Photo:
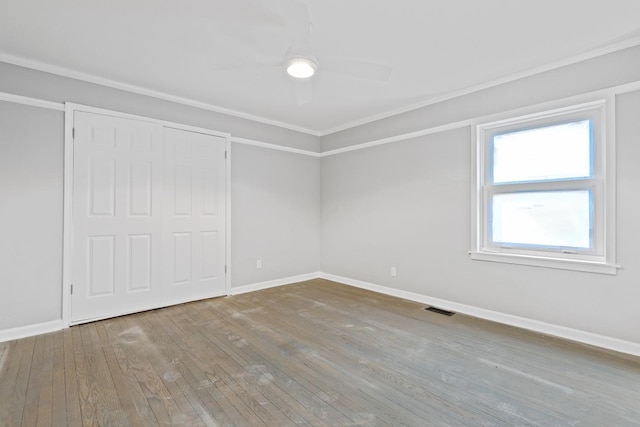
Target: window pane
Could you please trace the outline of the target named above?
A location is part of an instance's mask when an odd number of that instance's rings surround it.
[[[491,239],[494,244],[503,245],[588,249],[592,247],[592,234],[591,229],[592,213],[592,201],[591,192],[587,190],[559,191],[505,193],[493,195],[491,202]]]
[[[572,178],[579,178],[591,176],[591,130],[590,119],[570,123],[494,135],[492,144],[493,156],[492,161],[493,183],[533,181]]]

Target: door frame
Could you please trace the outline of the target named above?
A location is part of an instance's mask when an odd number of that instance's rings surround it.
[[[62,317],[63,327],[71,326],[71,280],[73,268],[73,199],[74,177],[74,144],[73,133],[75,112],[85,112],[120,118],[136,120],[161,125],[165,127],[200,133],[223,138],[225,139],[226,161],[225,165],[226,173],[225,197],[226,201],[225,223],[226,237],[224,262],[225,260],[225,295],[230,295],[231,271],[230,259],[231,249],[231,134],[204,128],[110,110],[65,101],[64,149],[63,185],[63,257],[62,280]]]

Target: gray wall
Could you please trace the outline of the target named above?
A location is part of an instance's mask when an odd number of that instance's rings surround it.
[[[0,330],[61,319],[62,288],[63,158],[63,113],[39,108],[0,102]]]
[[[0,101],[0,297],[0,331],[61,319],[62,280],[63,184],[63,134],[64,114],[60,112]],[[319,269],[320,159],[312,157],[233,143],[232,148],[232,219],[231,247],[232,287],[315,272]],[[318,151],[319,139],[303,134],[215,113],[0,63],[0,91],[58,102],[69,101],[226,132],[271,143]],[[263,258],[264,268],[259,270],[254,267],[257,257]]]
[[[618,97],[617,103],[618,262],[625,267],[614,276],[470,260],[467,252],[470,248],[470,174],[472,131],[470,127],[322,158],[322,271],[328,273],[486,309],[640,343],[640,285],[640,271],[638,242],[640,235],[640,167],[640,91]],[[397,266],[397,277],[390,277],[390,266]]]
[[[232,149],[232,210],[231,214],[232,256],[232,282],[234,287],[319,271],[320,257],[319,231],[320,227],[320,159],[312,157],[238,144],[233,144]],[[263,262],[263,269],[257,269],[255,263],[260,258]]]

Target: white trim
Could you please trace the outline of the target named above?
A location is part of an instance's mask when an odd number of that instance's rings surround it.
[[[586,272],[613,275],[617,275],[617,270],[623,268],[620,265],[607,263],[572,259],[554,258],[550,257],[503,253],[490,253],[487,251],[469,251],[470,259],[474,260],[494,262],[523,265]]]
[[[57,331],[61,330],[65,328],[64,322],[61,319],[52,321],[8,329],[0,331],[0,342],[4,342],[28,337]]]
[[[319,157],[324,157],[401,141],[437,133],[444,132],[468,126],[476,125],[480,123],[498,121],[504,118],[519,115],[524,115],[535,114],[535,112],[544,109],[555,109],[558,105],[571,104],[578,104],[591,102],[595,98],[605,98],[608,100],[616,97],[615,96],[640,90],[640,80],[634,82],[586,93],[548,101],[530,106],[526,106],[511,110],[503,111],[491,114],[435,126],[412,132],[356,144],[336,149],[321,152]]]
[[[65,109],[64,104],[18,95],[4,92],[0,92],[0,101],[4,101],[14,103],[26,105],[48,109],[59,111],[64,111]]]
[[[231,195],[231,171],[232,163],[231,136],[226,136],[226,156],[225,160],[226,176],[226,211],[225,215],[226,221],[226,231],[225,229],[226,243],[225,270],[225,294],[230,296],[232,275],[231,266],[231,223],[232,219],[231,214],[231,204],[232,200]]]
[[[150,89],[143,87],[97,76],[41,62],[7,54],[0,54],[0,61],[18,66],[74,79],[103,86],[151,97],[205,110],[282,128],[315,136],[320,136],[319,132],[299,126],[267,118],[217,106],[208,103],[174,95],[167,93]]]
[[[598,108],[603,108],[606,102],[602,97],[594,96],[594,98],[599,98],[586,102],[582,102],[575,105],[563,105],[566,103],[570,104],[573,97],[565,98],[566,102],[563,102],[563,100],[553,101],[550,103],[557,104],[564,104],[560,107],[551,109],[546,108],[542,111],[537,111],[531,114],[519,115],[515,116],[510,110],[507,114],[509,114],[507,118],[482,123],[482,129],[488,129],[499,128],[512,125],[517,125],[523,122],[527,122],[535,120],[541,120],[550,118],[554,118],[559,115],[577,113],[588,111]],[[586,94],[578,95],[583,98]]]
[[[507,76],[445,94],[441,96],[433,97],[421,102],[355,121],[319,132],[319,136],[325,136],[342,131],[415,110],[480,91],[557,69],[581,62],[640,45],[640,36],[629,40],[598,49],[530,69],[522,72],[511,74]]]
[[[267,281],[238,287],[231,288],[230,295],[237,295],[271,288],[316,279],[322,276],[322,272],[311,273],[305,274]]]
[[[544,322],[508,314],[493,311],[477,307],[419,294],[378,285],[353,279],[321,272],[321,278],[363,289],[438,307],[447,310],[471,316],[533,331],[540,333],[612,350],[640,357],[640,343],[633,342]]]
[[[66,103],[65,109],[64,145],[63,152],[64,159],[63,164],[63,254],[62,277],[62,320],[65,326],[70,325],[71,319],[71,290],[72,282],[73,226],[73,178],[74,174],[73,155],[74,151],[73,140],[74,112],[74,104]]]
[[[461,128],[473,124],[475,120],[464,120],[436,126],[417,131],[380,139],[372,141],[349,146],[324,152],[322,152],[320,157],[325,157],[338,154],[377,146],[405,140]]]
[[[616,143],[616,130],[617,126],[616,115],[616,94],[606,94],[605,101],[605,137],[607,142],[604,147],[602,166],[604,176],[606,177],[604,193],[605,193],[604,209],[605,220],[603,237],[605,244],[605,249],[607,256],[607,261],[611,263],[617,261],[617,194]],[[621,268],[619,265],[615,268]]]
[[[264,142],[260,141],[237,137],[231,137],[231,142],[236,143],[264,148],[272,149],[282,151],[299,154],[305,155],[313,157],[323,157],[323,153],[321,153],[285,146]]]

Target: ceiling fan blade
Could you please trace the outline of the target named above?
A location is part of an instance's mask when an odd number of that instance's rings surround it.
[[[298,0],[281,0],[283,9],[283,17],[287,27],[291,47],[298,49],[303,49],[308,48],[310,41],[311,25],[309,9],[308,5]]]
[[[312,81],[309,79],[295,79],[294,82],[295,91],[297,104],[301,105],[311,103],[313,96],[313,90]]]
[[[238,70],[259,68],[272,67],[282,67],[282,61],[241,61],[243,62],[230,63],[217,65],[210,68],[211,71],[221,71]]]
[[[321,62],[322,68],[328,71],[336,73],[348,75],[359,78],[382,81],[388,81],[390,78],[393,70],[391,66],[363,61],[355,60],[328,59],[322,58]]]

